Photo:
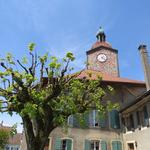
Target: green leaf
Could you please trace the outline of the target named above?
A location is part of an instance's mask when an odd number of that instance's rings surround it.
[[[35,48],[36,44],[34,43],[30,43],[28,46],[29,51],[32,52]]]
[[[66,57],[72,61],[76,59],[75,58],[72,52],[68,52],[66,55]]]

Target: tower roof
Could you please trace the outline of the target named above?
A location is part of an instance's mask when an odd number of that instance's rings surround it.
[[[102,42],[98,41],[96,42],[92,45],[92,49],[93,49],[97,48],[101,46],[109,48],[112,48],[111,44],[107,42]]]

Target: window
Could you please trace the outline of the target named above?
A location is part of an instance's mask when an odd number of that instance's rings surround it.
[[[89,115],[89,123],[91,127],[99,127],[103,128],[106,127],[106,121],[105,117],[102,113],[97,110],[92,110]]]
[[[84,149],[85,150],[107,150],[107,145],[106,141],[100,140],[85,140]]]
[[[56,138],[54,148],[54,150],[72,150],[72,139],[64,139]]]
[[[70,126],[77,128],[83,128],[81,127],[86,128],[90,127],[89,126],[89,112],[85,112],[81,114],[76,114],[69,116],[69,118],[68,122]]]
[[[70,115],[68,118],[68,125],[72,127],[73,125],[73,115]]]
[[[91,147],[91,150],[99,150],[99,141],[91,141],[91,145],[90,143]]]
[[[92,117],[93,120],[92,121],[93,127],[98,127],[99,125],[99,124],[98,111],[96,110],[94,110],[92,111],[93,115],[93,119]]]
[[[126,144],[128,145],[128,150],[135,150],[134,147],[134,143],[130,143]]]
[[[9,146],[7,146],[6,145],[5,150],[9,150]]]
[[[140,114],[138,110],[136,113],[137,123],[137,124],[140,129],[141,123],[140,118]]]
[[[129,117],[130,117],[130,123],[131,129],[134,129],[134,121],[132,113]]]
[[[126,131],[126,129],[125,118],[123,117],[121,117],[122,129],[122,130],[125,134]]]
[[[127,119],[127,130],[130,131],[134,130],[134,122],[133,115],[131,114],[127,117],[126,121]]]
[[[148,115],[147,108],[145,105],[143,108],[143,114],[144,118],[143,123],[144,126],[149,126],[149,119]]]
[[[66,150],[67,148],[67,140],[62,140],[62,150]]]

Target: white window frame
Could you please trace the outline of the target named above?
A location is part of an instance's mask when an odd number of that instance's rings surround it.
[[[126,144],[128,150],[128,144],[133,144],[134,146],[134,150],[137,150],[136,143],[136,141],[127,141]]]
[[[101,150],[101,141],[105,141],[108,145],[108,142],[106,140],[97,138],[90,138],[86,140],[93,141],[99,141],[99,150]],[[85,144],[83,144],[83,149],[85,149]]]
[[[49,137],[49,146],[48,150],[51,150],[52,148],[52,137]]]
[[[96,111],[97,111],[99,110],[93,109],[92,111],[93,119],[92,117],[91,127],[99,127],[99,122],[97,122],[97,120]],[[98,125],[95,124],[97,123]]]

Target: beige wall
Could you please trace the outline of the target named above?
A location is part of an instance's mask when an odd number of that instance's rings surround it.
[[[140,128],[139,129],[137,122],[136,111],[141,110],[145,105],[147,108],[149,119],[149,124],[150,122],[150,104],[149,99],[150,101],[150,94],[148,97],[144,98],[143,98],[141,102],[137,104],[132,106],[132,107],[128,109],[126,113],[128,114],[132,113],[133,114],[134,122],[134,129],[136,130],[132,131],[127,131],[127,132],[123,134],[123,138],[125,147],[125,150],[128,150],[128,143],[134,143],[134,150],[150,150],[150,129],[149,125],[148,127],[143,125],[142,124]]]
[[[127,133],[123,135],[124,140],[125,150],[128,150],[127,143],[134,142],[134,144],[136,140],[137,146],[135,146],[135,150],[150,150],[150,128],[145,127],[141,129],[142,130],[136,129],[133,133],[132,131],[128,132]]]

